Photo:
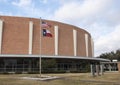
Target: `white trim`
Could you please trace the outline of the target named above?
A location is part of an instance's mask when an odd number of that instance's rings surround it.
[[[58,32],[58,26],[54,26],[54,30],[55,38],[55,55],[58,55],[58,35],[59,37]]]
[[[44,58],[57,58],[70,59],[77,59],[90,60],[103,61],[109,61],[111,60],[100,58],[90,57],[76,56],[77,57],[73,56],[56,56],[42,55],[25,55],[11,54],[1,54],[0,57],[3,57],[1,58],[5,57],[9,58],[7,57],[14,57],[15,58],[20,57],[27,58],[25,57],[29,58],[27,57],[36,58],[41,58],[39,57]]]
[[[74,56],[77,56],[77,31],[73,29],[73,44],[74,52]]]
[[[3,27],[3,20],[0,20],[0,55],[2,51],[2,39]]]
[[[31,21],[29,21],[29,47],[28,54],[32,54],[32,46],[33,34],[33,22]]]
[[[91,47],[92,53],[92,57],[94,57],[94,43],[92,37],[91,40]]]
[[[85,34],[85,42],[86,52],[86,56],[87,58],[89,54],[88,53],[88,34]]]

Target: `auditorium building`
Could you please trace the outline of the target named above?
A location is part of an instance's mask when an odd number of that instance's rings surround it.
[[[55,70],[57,70],[72,71],[73,69],[79,71],[83,68],[84,68],[83,64],[81,64],[81,62],[92,63],[98,63],[101,61],[107,61],[107,60],[99,58],[95,58],[94,55],[94,43],[92,38],[90,34],[85,30],[75,26],[55,21],[40,19],[24,17],[3,16],[0,16],[0,72],[22,72],[20,73],[27,72],[39,72],[40,68],[40,65],[41,61],[44,61],[48,59],[54,59],[56,63]]]

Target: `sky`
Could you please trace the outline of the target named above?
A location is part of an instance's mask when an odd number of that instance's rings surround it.
[[[90,33],[94,41],[95,57],[98,56],[103,53],[114,51],[118,49],[120,49],[120,4],[120,0],[0,0],[0,15],[11,16],[19,16],[36,18],[40,18],[57,21],[65,23],[74,25],[86,30],[87,31]]]

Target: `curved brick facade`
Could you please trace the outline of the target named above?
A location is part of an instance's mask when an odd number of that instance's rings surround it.
[[[62,56],[62,55],[67,56],[73,56],[92,57],[93,55],[93,43],[91,37],[91,35],[86,31],[82,29],[75,26],[62,23],[54,21],[48,20],[41,20],[43,21],[48,23],[52,26],[49,28],[43,28],[50,31],[52,35],[52,37],[45,37],[41,34],[40,33],[42,33],[41,22],[42,21],[39,19],[32,18],[18,17],[4,16],[0,16],[0,21],[1,23],[0,28],[2,32],[0,33],[1,40],[0,45],[1,43],[0,49],[1,47],[1,54],[30,54],[29,51],[31,50],[31,54],[35,54],[50,55],[56,55],[56,49],[57,51],[57,55]],[[32,28],[33,26],[32,35],[32,41],[29,41],[30,37],[29,33],[30,27],[30,22],[32,22],[33,23]],[[55,41],[55,26],[59,27],[58,28],[58,40]],[[76,32],[75,37],[74,36],[73,30],[77,31]],[[33,43],[31,45],[32,48],[31,49],[29,44],[29,43]],[[41,48],[40,46],[40,37],[41,39]],[[57,48],[55,45],[56,41],[57,43]],[[40,36],[41,35],[41,38]],[[75,38],[77,39],[74,39]],[[40,50],[41,49],[41,52]]]

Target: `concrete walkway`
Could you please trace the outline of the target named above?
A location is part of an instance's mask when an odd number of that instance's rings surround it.
[[[34,80],[46,81],[51,80],[58,79],[62,77],[52,76],[43,76],[41,77],[20,77],[20,79],[21,79]]]

